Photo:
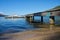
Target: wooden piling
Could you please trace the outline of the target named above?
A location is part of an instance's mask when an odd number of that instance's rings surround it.
[[[41,24],[43,24],[43,16],[41,16]]]

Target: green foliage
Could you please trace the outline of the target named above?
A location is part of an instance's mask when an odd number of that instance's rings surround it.
[[[60,9],[60,6],[55,6],[57,7],[53,8],[54,9]]]
[[[46,11],[52,11],[53,10],[60,9],[60,6],[57,6],[49,10]]]

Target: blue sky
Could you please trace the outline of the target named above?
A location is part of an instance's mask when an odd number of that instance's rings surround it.
[[[19,15],[24,15],[32,13],[44,11],[52,8],[56,6],[60,5],[60,0],[0,0],[0,13],[10,15],[16,14]]]

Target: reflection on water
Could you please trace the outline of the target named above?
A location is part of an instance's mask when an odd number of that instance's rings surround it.
[[[16,32],[20,32],[28,30],[33,30],[34,28],[32,25],[28,24],[28,23],[24,18],[12,19],[5,19],[4,17],[0,17],[0,33],[7,33]]]

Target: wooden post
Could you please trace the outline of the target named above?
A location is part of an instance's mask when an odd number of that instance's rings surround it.
[[[32,20],[34,21],[34,16],[32,16]]]
[[[50,17],[53,21],[54,23],[52,24],[55,24],[55,17],[54,16],[50,16]]]
[[[43,24],[43,16],[41,16],[41,24]]]
[[[54,27],[55,21],[55,20],[54,16],[50,16],[50,30],[52,31]]]
[[[32,21],[32,17],[30,15],[30,24]]]

